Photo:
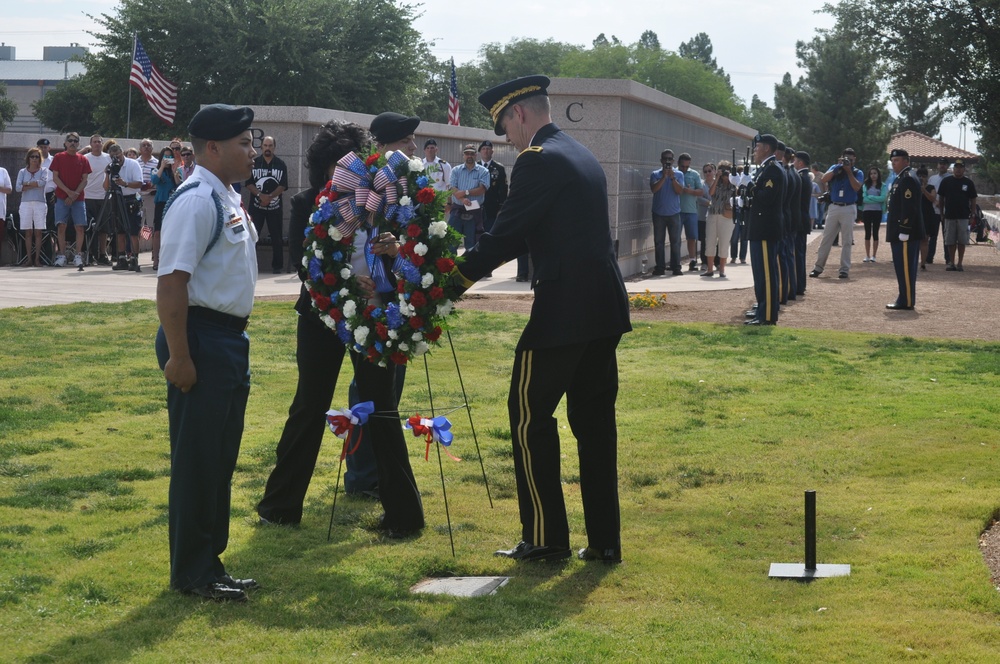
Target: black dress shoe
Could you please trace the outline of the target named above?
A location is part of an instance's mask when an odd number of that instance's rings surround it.
[[[752,320],[748,320],[744,322],[744,325],[759,326],[772,326],[776,325],[776,322],[762,321],[758,319],[754,319]]]
[[[528,277],[518,276],[515,278],[516,282],[527,282],[529,281]]]
[[[544,562],[562,560],[570,557],[571,551],[568,547],[546,546],[536,546],[521,540],[513,549],[507,550],[499,550],[494,553],[495,556],[509,558],[514,560],[527,562],[540,561]]]
[[[245,591],[246,590],[256,589],[260,587],[259,583],[253,579],[235,579],[228,574],[226,574],[220,578],[218,583],[226,586],[232,589],[241,590]]]
[[[416,536],[420,533],[422,526],[415,528],[389,527],[384,524],[384,515],[380,519],[377,529],[383,536],[389,539],[404,539]]]
[[[744,315],[745,315],[745,318],[756,318],[757,314],[756,310],[747,310]]]
[[[911,306],[905,306],[896,302],[892,303],[886,304],[886,308],[892,310],[912,310],[915,308]]]
[[[610,564],[618,564],[622,562],[622,558],[620,549],[597,549],[588,547],[579,550],[577,557],[583,561],[598,561]]]
[[[201,587],[184,591],[189,594],[216,601],[231,601],[242,602],[247,600],[246,592],[241,589],[232,588],[222,583],[213,583]]]
[[[818,271],[814,269],[809,273],[809,277],[816,278],[820,277],[821,272]]]

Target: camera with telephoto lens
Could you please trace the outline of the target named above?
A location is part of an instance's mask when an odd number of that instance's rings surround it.
[[[114,157],[113,156],[111,162],[106,169],[111,181],[113,181],[118,178],[120,173],[123,162],[122,160]]]

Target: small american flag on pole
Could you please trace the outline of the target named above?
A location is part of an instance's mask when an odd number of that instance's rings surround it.
[[[168,125],[172,125],[176,113],[177,93],[177,86],[164,78],[147,54],[140,41],[136,37],[129,82],[143,93],[153,112]]]
[[[451,60],[451,72],[449,92],[448,114],[447,121],[449,125],[460,125],[460,106],[458,96],[457,79],[453,57]]]

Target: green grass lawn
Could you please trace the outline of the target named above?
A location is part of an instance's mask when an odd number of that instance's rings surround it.
[[[451,412],[458,463],[445,457],[443,464],[457,556],[451,557],[437,456],[424,463],[424,444],[412,437],[411,460],[424,498],[428,526],[419,539],[388,543],[366,529],[379,515],[377,504],[339,497],[331,542],[326,531],[337,477],[340,441],[328,434],[300,528],[257,527],[254,516],[295,385],[294,316],[290,302],[257,303],[251,327],[253,383],[242,450],[236,474],[230,544],[224,560],[234,576],[255,576],[263,585],[244,606],[207,603],[168,590],[166,505],[169,465],[164,383],[153,354],[155,305],[138,303],[0,310],[0,660],[21,662],[331,661],[568,662],[924,661],[993,662],[1000,660],[1000,599],[978,550],[977,537],[1000,506],[1000,408],[997,398],[1000,345],[798,330],[642,323],[620,345],[619,448],[624,565],[516,565],[491,554],[518,541],[518,524],[506,406],[510,363],[524,317],[474,312],[457,314],[452,332],[495,505],[490,508],[465,411]],[[818,490],[818,562],[852,564],[852,576],[804,584],[767,578],[770,562],[802,562],[803,489]],[[468,599],[410,594],[409,587],[428,575],[512,575],[496,596]],[[564,480],[574,547],[586,546],[574,443],[562,411]],[[440,412],[463,403],[450,352],[439,348],[429,360],[434,403]],[[429,412],[423,364],[410,368],[401,412]],[[332,405],[346,407],[347,380],[342,380]]]

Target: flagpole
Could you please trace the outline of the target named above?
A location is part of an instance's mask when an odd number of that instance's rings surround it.
[[[128,97],[127,118],[126,139],[130,139],[130,125],[131,107],[132,85],[130,82],[128,86],[129,92]],[[137,39],[137,33],[133,33],[133,45],[132,58],[130,62],[130,73],[131,71],[132,64],[135,60],[135,58]]]

